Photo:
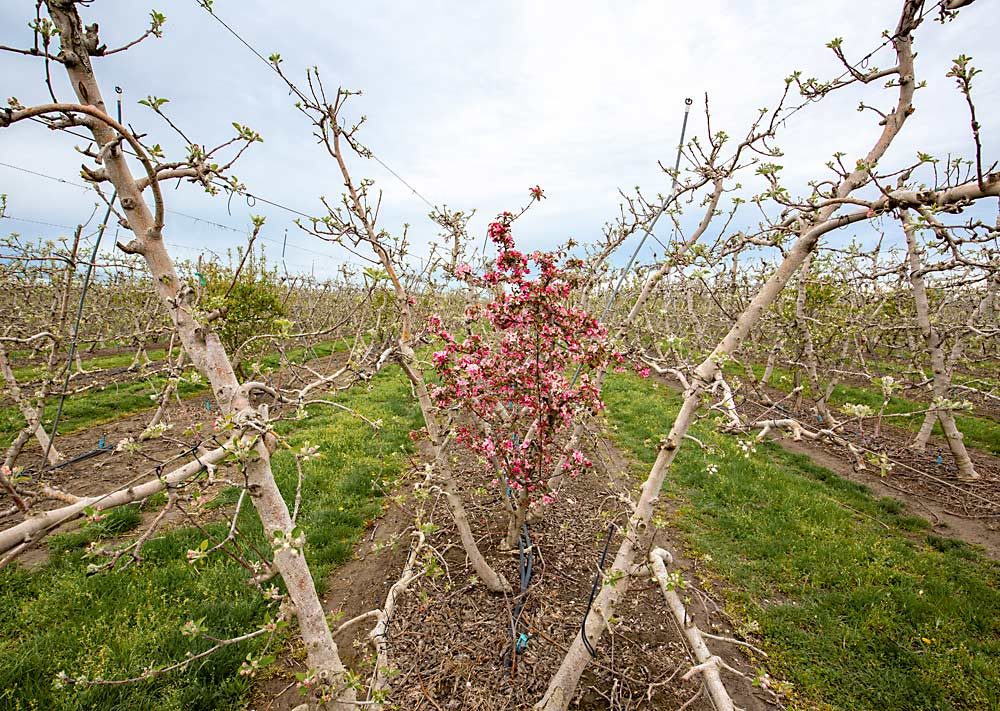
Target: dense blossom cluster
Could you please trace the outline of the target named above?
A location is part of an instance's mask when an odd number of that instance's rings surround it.
[[[495,260],[481,276],[464,264],[454,271],[457,277],[474,287],[486,288],[494,295],[490,302],[470,304],[465,313],[468,332],[460,341],[436,316],[430,319],[430,331],[441,340],[442,347],[431,357],[441,383],[432,391],[438,407],[460,409],[463,423],[457,430],[457,441],[486,460],[486,468],[514,491],[547,503],[553,499],[542,483],[551,474],[561,452],[558,440],[580,410],[598,411],[604,406],[590,372],[609,365],[620,366],[624,357],[610,345],[607,330],[585,310],[571,306],[570,297],[578,279],[573,271],[581,265],[559,253],[534,252],[526,255],[516,249],[511,232],[512,214],[504,213],[488,226],[488,235],[499,251]],[[576,450],[569,455],[568,473],[573,475],[592,464],[581,452]]]

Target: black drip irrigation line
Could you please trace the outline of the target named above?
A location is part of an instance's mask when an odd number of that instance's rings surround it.
[[[110,446],[99,446],[99,447],[79,455],[71,459],[59,463],[59,464],[47,467],[46,471],[55,471],[79,462],[84,461],[99,455],[113,451],[114,448]],[[29,468],[24,473],[29,474],[33,471]]]
[[[586,649],[592,658],[596,658],[596,651],[589,641],[586,632],[586,624],[603,575],[603,570],[608,552],[611,539],[614,533],[615,524],[612,522],[608,528],[607,534],[604,547],[588,600],[587,607],[581,622],[580,633],[582,641]]]
[[[513,669],[517,654],[521,653],[527,646],[529,639],[527,632],[517,632],[521,625],[520,621],[533,574],[534,560],[533,545],[526,520],[523,524],[518,540],[519,552],[519,592],[515,602],[511,617],[510,634],[510,643],[505,652],[503,658],[504,666]],[[515,506],[511,493],[511,488],[508,484],[504,489],[506,497],[511,502],[511,506]],[[519,436],[515,434],[514,439],[515,446],[519,446],[520,440]]]
[[[527,647],[530,635],[525,631],[517,632],[526,627],[520,622],[529,587],[533,576],[534,558],[533,545],[527,524],[523,523],[519,540],[519,576],[520,590],[515,603],[511,619],[510,634],[510,644],[504,655],[504,666],[513,668],[517,654],[523,652]]]

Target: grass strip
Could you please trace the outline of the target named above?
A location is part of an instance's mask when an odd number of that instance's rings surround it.
[[[796,708],[878,709],[1000,709],[1000,566],[967,544],[929,534],[925,520],[904,515],[898,501],[874,496],[870,491],[773,444],[760,445],[746,457],[737,437],[717,434],[703,422],[692,431],[709,449],[687,442],[674,463],[664,495],[677,501],[676,514],[655,523],[677,529],[687,550],[711,576],[723,583],[727,608],[744,633],[756,637],[771,657],[761,666],[786,683]],[[633,460],[637,477],[644,478],[681,402],[679,396],[663,386],[656,387],[631,375],[609,377],[604,392],[613,439]]]
[[[132,505],[112,512],[106,520],[48,539],[51,561],[32,573],[16,566],[0,572],[0,708],[16,711],[104,709],[179,711],[244,708],[252,681],[237,673],[247,654],[261,652],[258,640],[224,649],[182,672],[171,673],[143,683],[111,687],[53,689],[53,682],[58,671],[110,679],[136,676],[148,665],[161,666],[206,649],[209,643],[181,635],[182,624],[204,617],[208,632],[217,637],[235,636],[255,628],[265,616],[265,601],[247,582],[247,573],[226,557],[218,554],[195,566],[186,562],[186,552],[200,545],[205,536],[192,526],[158,532],[143,548],[144,564],[118,572],[87,576],[87,545],[111,536],[136,535],[142,512]],[[398,367],[390,366],[365,385],[359,385],[335,397],[340,402],[383,424],[377,433],[354,416],[338,409],[316,407],[306,420],[281,424],[278,431],[294,450],[308,442],[320,445],[321,459],[307,463],[299,523],[307,535],[306,554],[319,585],[332,568],[348,558],[359,535],[383,507],[382,496],[405,470],[411,445],[407,433],[420,425],[419,412],[412,401],[408,383]],[[275,476],[287,501],[293,500],[296,480],[293,456],[283,448],[273,458]],[[241,514],[240,529],[259,549],[268,549],[256,513],[248,505]],[[221,519],[206,526],[215,541],[225,536],[229,522]],[[224,491],[211,506],[230,504],[236,500],[237,489]]]

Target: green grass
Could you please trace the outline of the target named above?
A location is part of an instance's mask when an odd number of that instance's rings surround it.
[[[66,396],[60,421],[59,434],[65,434],[98,426],[149,408],[156,403],[150,396],[160,392],[168,380],[164,376],[153,376],[142,380],[96,388],[77,395]],[[0,447],[7,447],[26,422],[16,406],[0,407]],[[206,386],[182,381],[177,390],[181,397],[190,397],[207,391]],[[58,405],[58,398],[52,397],[46,405],[44,418],[45,428],[49,431]],[[95,447],[99,435],[95,434]]]
[[[88,358],[80,358],[85,370],[118,368],[128,366],[133,362],[134,352],[99,356]],[[28,383],[39,379],[46,373],[45,365],[36,365],[17,368],[13,370],[14,376],[19,383]],[[162,348],[156,349],[151,348],[146,351],[151,361],[155,362],[163,360],[166,356],[166,350]],[[64,356],[62,364],[66,362]]]
[[[955,418],[958,428],[963,433],[966,444],[991,453],[1000,456],[1000,423],[990,418],[956,412]],[[829,401],[831,405],[838,407],[848,403],[868,405],[877,412],[882,405],[883,393],[877,388],[864,388],[840,383],[835,388]],[[886,414],[899,414],[925,410],[928,403],[921,403],[894,395],[885,410]],[[790,371],[776,366],[769,382],[773,387],[788,393],[793,387],[793,379]],[[914,432],[918,432],[925,416],[921,414],[909,417],[892,417],[887,422]],[[762,377],[764,367],[759,364],[752,366],[756,377]],[[943,438],[943,433],[940,423],[936,423],[933,432]],[[733,374],[742,375],[741,369],[732,370]],[[730,365],[727,370],[734,368]]]
[[[290,363],[299,364],[315,358],[320,358],[328,356],[335,352],[347,352],[350,343],[341,339],[321,342],[314,345],[294,348],[286,350],[286,357]],[[277,368],[281,366],[281,359],[279,354],[271,353],[259,359],[261,365],[268,368]]]
[[[745,459],[734,438],[698,427],[694,433],[715,451],[709,453],[686,441],[668,477],[667,495],[678,499],[678,510],[670,523],[678,529],[687,549],[724,582],[727,608],[745,630],[755,630],[770,658],[765,665],[774,676],[790,682],[795,706],[848,709],[1000,709],[1000,566],[964,543],[929,535],[924,520],[901,515],[897,501],[875,497],[867,490],[771,443]],[[644,477],[680,403],[676,395],[631,376],[609,377],[604,393],[615,440],[636,460],[636,474]],[[706,472],[708,461],[718,464],[718,474]]]
[[[252,631],[265,615],[264,600],[247,585],[245,572],[224,556],[216,555],[197,567],[187,564],[184,554],[205,539],[195,528],[179,528],[154,536],[144,549],[145,562],[141,568],[87,577],[85,546],[92,541],[133,529],[139,522],[139,512],[132,506],[113,511],[106,520],[49,539],[51,561],[34,573],[15,568],[0,571],[0,709],[112,709],[187,710],[244,708],[251,682],[236,673],[247,653],[260,649],[258,640],[229,647],[188,669],[134,685],[55,690],[52,683],[58,671],[117,679],[138,674],[147,665],[161,666],[207,648],[207,644],[181,635],[180,628],[186,621],[203,617],[210,634],[221,637]],[[307,557],[319,586],[331,568],[347,559],[367,521],[380,512],[382,489],[391,487],[405,467],[410,441],[407,433],[421,423],[407,383],[397,367],[389,367],[367,386],[359,385],[336,399],[384,425],[378,434],[352,415],[332,408],[316,409],[307,420],[282,425],[283,437],[296,449],[306,441],[321,445],[322,459],[307,464],[300,523],[307,535]],[[295,485],[294,460],[285,449],[274,456],[274,471],[284,495],[291,502]],[[239,526],[258,548],[267,549],[255,512],[247,506]],[[213,540],[224,537],[228,523],[220,521],[207,526]],[[223,502],[235,502],[235,489],[221,495]]]
[[[164,376],[152,376],[132,381],[89,390],[77,395],[71,395],[66,398],[60,419],[59,434],[65,434],[98,426],[147,409],[156,404],[150,396],[161,391],[167,381]],[[14,406],[0,407],[0,448],[4,448],[11,443],[25,423],[20,411]],[[299,363],[345,350],[347,346],[341,341],[327,341],[308,347],[290,349],[287,353],[290,362]],[[178,389],[179,395],[183,398],[192,397],[208,391],[208,386],[182,381]],[[50,430],[59,399],[52,396],[46,406],[44,424]],[[274,353],[261,358],[261,364],[268,369],[280,367],[280,357]],[[106,359],[125,359],[125,366],[130,362],[130,356],[107,356]],[[95,434],[95,446],[99,437]],[[161,358],[164,351],[159,351]],[[157,357],[151,352],[151,357]]]

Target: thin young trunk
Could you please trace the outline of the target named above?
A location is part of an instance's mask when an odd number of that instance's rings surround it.
[[[340,148],[340,134],[335,132],[333,140],[333,153],[344,178],[353,210],[364,226],[368,240],[388,274],[394,290],[400,313],[401,323],[400,337],[397,341],[400,365],[413,387],[435,456],[435,463],[439,478],[443,483],[447,501],[463,547],[473,568],[491,592],[508,593],[512,590],[509,583],[488,564],[481,552],[471,529],[467,513],[447,457],[447,448],[438,420],[438,411],[429,394],[423,374],[417,365],[415,352],[411,345],[412,317],[409,296],[388,253],[381,243],[361,199],[354,186]]]
[[[803,346],[801,359],[810,384],[818,419],[824,427],[832,427],[836,425],[826,405],[826,397],[823,393],[818,374],[818,357],[815,350],[811,331],[809,327],[805,309],[807,297],[807,290],[812,258],[810,254],[806,259],[799,273],[795,306],[795,321]]]
[[[186,354],[184,350],[180,349],[177,359],[174,365],[174,372],[165,385],[159,399],[159,403],[156,411],[139,438],[141,441],[150,437],[148,432],[161,423],[168,407],[172,396],[177,391],[179,379],[182,371],[184,359]],[[175,337],[172,333],[165,357],[169,358],[172,351]]]
[[[20,430],[15,438],[5,451],[3,464],[7,467],[12,470],[25,444],[31,439],[33,432],[32,428],[29,426]]]
[[[767,386],[773,374],[776,360],[785,341],[780,340],[770,349],[766,363],[760,382],[761,386]]]
[[[977,320],[987,312],[1000,282],[1000,273],[996,273],[987,284],[986,293],[967,321],[966,325],[969,330],[973,329]],[[923,452],[931,436],[934,424],[937,420],[937,413],[932,410],[925,413],[924,420],[918,433],[910,447],[916,451]],[[955,366],[961,357],[964,350],[965,341],[961,334],[957,334],[947,360],[947,377],[950,385]]]
[[[6,383],[6,387],[25,420],[26,424],[5,455],[5,463],[12,468],[23,446],[32,435],[36,438],[43,452],[48,452],[48,464],[53,466],[59,463],[63,457],[51,443],[51,438],[41,422],[46,392],[48,387],[48,380],[42,387],[42,394],[38,400],[37,406],[31,403],[21,390],[16,380],[8,359],[6,349],[0,344],[0,374]]]
[[[133,371],[145,365],[148,365],[151,361],[146,351],[143,343],[140,343],[137,347],[137,349],[130,364],[127,368],[128,371]]]
[[[942,343],[943,337],[933,324],[930,317],[929,301],[924,280],[920,271],[922,267],[920,252],[916,237],[917,226],[913,222],[907,209],[903,209],[900,213],[907,245],[909,276],[914,298],[917,323],[930,359],[933,376],[933,393],[936,399],[947,399],[950,386],[950,376]],[[974,480],[980,478],[964,445],[962,433],[958,430],[952,410],[945,408],[933,410],[941,424],[959,473],[959,478],[966,480]],[[916,446],[919,439],[914,442]]]
[[[523,527],[527,519],[528,509],[528,499],[527,492],[523,489],[517,492],[517,496],[512,498],[511,502],[512,506],[508,520],[508,528],[504,543],[506,550],[515,550],[518,546],[520,535]]]
[[[448,445],[447,441],[439,441],[435,447],[435,460],[434,464],[436,477],[440,482],[458,531],[460,540],[473,569],[491,592],[508,594],[512,592],[510,584],[487,563],[480,550],[471,529],[464,503],[458,492],[457,484],[447,460]]]
[[[937,420],[937,413],[933,409],[925,413],[923,421],[917,435],[909,447],[915,451],[920,452],[926,451],[925,450],[933,430],[933,426]]]
[[[77,349],[74,355],[74,364],[76,369],[76,373],[81,375],[85,375],[89,372],[84,367],[82,362],[82,358],[80,349]]]
[[[506,579],[492,568],[481,553],[472,530],[466,510],[447,456],[448,448],[437,421],[437,409],[434,405],[427,390],[426,383],[415,363],[415,355],[408,343],[401,338],[399,344],[401,366],[413,386],[435,456],[435,465],[437,477],[442,483],[448,506],[459,533],[460,540],[471,565],[477,574],[492,593],[509,593],[512,589]]]

